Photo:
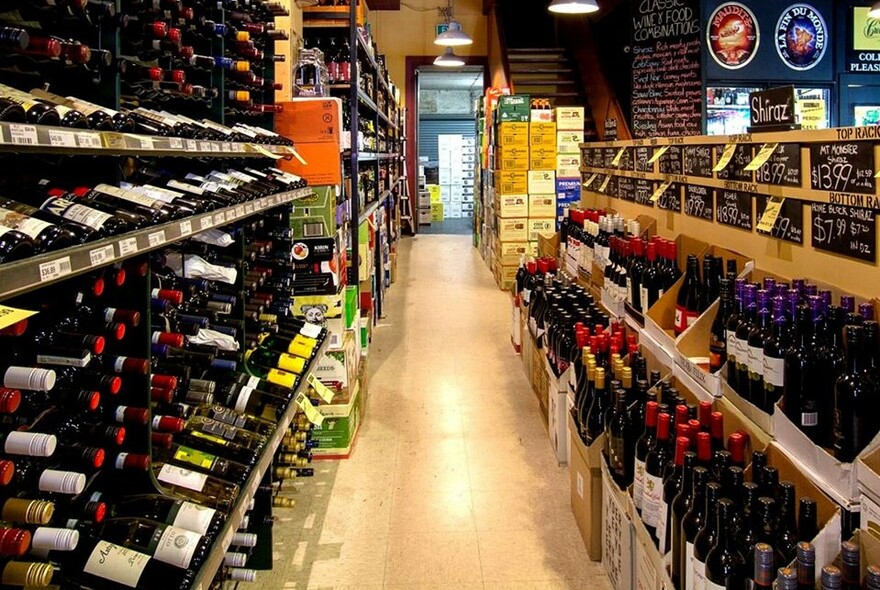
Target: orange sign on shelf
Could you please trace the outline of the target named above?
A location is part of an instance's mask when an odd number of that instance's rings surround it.
[[[276,116],[276,132],[292,139],[302,160],[294,159],[281,161],[281,168],[305,179],[313,186],[332,185],[342,184],[341,136],[342,100],[334,98],[315,97],[295,99],[284,104],[284,110]]]

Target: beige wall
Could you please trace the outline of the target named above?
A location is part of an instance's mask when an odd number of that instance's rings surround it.
[[[441,20],[437,7],[446,5],[445,0],[409,0],[405,3],[418,9],[418,11],[403,5],[399,11],[372,11],[368,18],[374,38],[380,52],[385,54],[391,80],[401,91],[401,102],[405,104],[405,62],[407,56],[435,56],[441,53],[440,47],[433,44],[435,33],[435,27]],[[454,16],[466,33],[474,39],[473,45],[454,48],[457,55],[465,56],[487,56],[487,19],[482,13],[482,0],[456,0],[454,4]]]

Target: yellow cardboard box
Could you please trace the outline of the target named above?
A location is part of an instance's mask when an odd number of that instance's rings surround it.
[[[556,192],[555,179],[555,170],[529,170],[527,178],[527,192],[530,194],[548,194]]]
[[[529,192],[529,171],[497,171],[495,175],[495,183],[496,192],[503,195],[512,194],[524,194]]]
[[[529,169],[533,170],[556,170],[556,160],[557,154],[555,145],[553,146],[535,146],[530,149]]]
[[[444,205],[442,202],[436,203],[431,202],[431,222],[440,222],[444,220]]]
[[[440,203],[442,200],[442,193],[440,185],[426,185],[426,189],[428,190],[430,197],[430,203]]]
[[[526,217],[529,215],[528,211],[529,207],[528,196],[524,194],[520,195],[500,195],[496,194],[494,201],[496,216],[503,218]]]
[[[498,145],[503,147],[514,146],[528,146],[529,142],[529,123],[518,123],[508,122],[499,124],[497,133]]]
[[[531,218],[555,218],[556,214],[556,195],[555,194],[530,194],[528,198],[528,216]]]
[[[525,146],[515,146],[497,147],[495,157],[495,167],[499,170],[529,170],[529,149],[526,144]]]
[[[496,220],[497,224],[496,233],[498,241],[503,242],[527,242],[529,234],[529,219],[525,217],[520,218],[500,218]]]
[[[557,128],[555,123],[531,123],[529,133],[529,146],[533,149],[537,146],[551,147],[555,150],[557,138]]]
[[[547,218],[541,218],[535,219],[530,217],[528,220],[528,226],[527,231],[528,237],[528,241],[537,241],[539,234],[548,234],[556,233],[556,221],[555,217]]]

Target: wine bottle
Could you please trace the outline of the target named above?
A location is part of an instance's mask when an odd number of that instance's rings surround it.
[[[682,552],[685,548],[683,523],[685,517],[693,505],[694,495],[694,471],[698,467],[696,454],[688,451],[684,456],[683,474],[679,491],[672,501],[671,506],[670,542],[672,554],[671,571],[671,577],[674,585],[678,588],[683,587],[685,580],[685,576],[681,566],[684,560]]]
[[[815,564],[816,554],[814,546],[808,542],[800,542],[797,548],[797,590],[814,590],[816,586],[815,573]]]
[[[733,310],[732,306],[733,302],[732,297],[732,283],[727,279],[722,279],[720,287],[720,304],[711,328],[709,345],[710,355],[710,359],[709,368],[711,373],[716,373],[721,370],[727,359],[726,325]]]
[[[700,317],[703,292],[703,285],[700,279],[698,258],[694,255],[688,255],[687,264],[684,282],[679,291],[676,302],[674,332],[676,336],[681,334],[694,323]]]
[[[804,496],[800,498],[799,503],[797,531],[798,529],[798,536],[801,541],[810,541],[816,537],[818,533],[818,518],[816,501],[812,498]]]
[[[727,367],[726,378],[729,386],[735,391],[739,392],[738,376],[736,370],[737,361],[736,356],[737,352],[736,339],[735,334],[741,319],[744,314],[743,300],[746,283],[744,279],[736,279],[734,285],[735,310],[731,313],[725,326],[726,336]]]
[[[663,502],[663,471],[670,458],[671,450],[669,444],[671,415],[662,412],[658,415],[657,438],[656,443],[646,457],[643,495],[642,518],[648,531],[652,537],[657,538],[657,528],[661,522],[660,516]]]
[[[605,419],[610,403],[605,381],[605,368],[597,367],[595,371],[595,380],[594,389],[591,406],[587,415],[586,426],[586,437],[587,445],[591,445],[605,430]]]
[[[773,588],[774,571],[774,555],[773,548],[769,545],[765,543],[759,543],[755,545],[754,555],[753,572],[753,590],[763,589],[768,590]]]
[[[743,313],[737,326],[734,337],[736,348],[736,379],[740,396],[749,401],[751,392],[749,374],[749,355],[748,336],[754,328],[757,321],[757,285],[748,284],[744,287],[743,300]]]
[[[633,478],[634,441],[631,436],[631,427],[629,421],[629,414],[627,406],[628,398],[624,389],[616,389],[615,394],[615,403],[611,417],[608,423],[606,445],[606,451],[612,476],[622,489],[628,488]]]
[[[840,569],[832,565],[827,565],[822,568],[821,579],[821,586],[822,590],[842,590],[843,586],[842,573]]]
[[[660,297],[663,286],[663,280],[662,273],[657,260],[657,246],[653,243],[649,243],[647,247],[645,271],[643,271],[640,282],[640,298],[642,307],[641,312],[646,313]]]
[[[743,588],[747,577],[745,569],[745,559],[738,549],[735,536],[734,515],[736,508],[732,502],[725,497],[718,501],[716,527],[717,539],[705,557],[706,590],[739,590]],[[756,560],[758,559],[756,550]]]
[[[173,526],[177,528],[191,531],[210,539],[215,539],[222,529],[225,519],[224,514],[217,510],[172,497],[156,494],[147,494],[143,495],[122,496],[109,504],[109,514],[110,518],[131,517],[141,517]]]
[[[642,514],[644,503],[645,461],[649,452],[655,444],[657,439],[657,423],[659,412],[659,404],[655,401],[650,401],[646,403],[645,422],[645,431],[636,444],[634,462],[634,476],[633,499],[635,505],[639,513]]]
[[[790,482],[784,481],[779,484],[779,495],[777,504],[778,512],[778,523],[776,533],[776,538],[773,545],[783,557],[783,563],[789,563],[796,558],[797,543],[800,542],[795,511],[796,507],[796,492],[794,484]]]
[[[785,357],[791,345],[790,336],[790,323],[785,312],[785,301],[781,300],[774,304],[773,319],[771,334],[765,341],[763,353],[764,364],[762,378],[765,390],[759,399],[753,400],[760,409],[767,413],[772,414],[776,403],[784,394]]]
[[[816,352],[812,344],[813,322],[810,308],[801,305],[797,310],[795,343],[786,355],[784,366],[784,380],[785,386],[783,396],[784,412],[792,422],[803,430],[807,436],[815,435],[818,423],[816,395],[814,391],[814,386],[818,379],[815,371],[817,358]]]
[[[714,546],[718,537],[718,506],[723,494],[720,484],[710,481],[706,486],[705,498],[706,502],[705,511],[705,521],[702,527],[695,537],[693,547],[694,588],[707,588],[707,579],[706,560],[709,552]]]
[[[748,399],[758,407],[764,407],[764,395],[765,389],[763,381],[764,368],[765,364],[763,356],[763,352],[766,341],[771,337],[771,305],[770,292],[763,290],[759,290],[757,298],[757,308],[756,321],[746,339],[748,354],[748,386],[749,390]]]
[[[696,582],[694,576],[694,545],[697,535],[704,525],[707,516],[706,511],[706,489],[709,482],[709,473],[706,468],[699,466],[694,468],[691,506],[682,521],[681,533],[680,562],[679,566],[681,579],[683,583],[682,588],[693,589]]]
[[[207,474],[241,485],[246,482],[251,470],[248,466],[225,458],[220,456],[179,444],[173,444],[170,449],[157,451],[154,447],[153,457],[157,460],[178,465],[184,468]]]
[[[661,505],[659,522],[657,529],[658,547],[660,551],[664,555],[671,550],[673,539],[675,535],[671,529],[674,521],[672,513],[674,501],[681,491],[686,483],[692,485],[691,478],[684,475],[692,470],[696,463],[696,454],[689,451],[690,441],[689,437],[678,436],[675,442],[674,461],[666,467],[664,474],[663,489],[663,501]]]

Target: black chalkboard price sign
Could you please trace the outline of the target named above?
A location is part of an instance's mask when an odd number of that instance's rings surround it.
[[[712,146],[696,145],[698,146],[686,146],[683,151],[683,174],[690,176],[697,176],[707,178],[712,178],[713,174],[713,159],[712,154],[713,150]]]
[[[736,146],[733,157],[724,170],[717,173],[717,178],[725,180],[744,182],[752,182],[752,172],[745,171],[745,167],[752,161],[752,145],[740,144]],[[719,160],[726,146],[716,146],[716,155]]]
[[[680,184],[671,184],[657,200],[657,204],[658,208],[679,213],[681,212],[682,204],[682,197],[681,199],[682,189]]]
[[[653,164],[648,164],[648,161],[651,157],[652,151],[651,147],[641,146],[635,148],[634,155],[634,160],[635,171],[644,172],[653,172]]]
[[[877,229],[876,212],[872,210],[825,203],[811,203],[812,221],[811,229],[812,233],[811,243],[814,248],[873,263],[876,262]]]
[[[620,148],[608,147],[610,148],[604,148],[603,153],[604,167],[609,168],[613,168],[613,162]]]
[[[810,146],[811,164],[811,186],[814,190],[866,194],[875,194],[876,190],[873,142],[847,142],[846,143],[816,144]]]
[[[650,200],[653,193],[652,183],[650,181],[637,178],[635,188],[634,199],[637,204],[653,207],[654,203]]]
[[[801,245],[804,241],[804,203],[798,200],[786,198],[771,231],[767,233],[758,228],[757,233]],[[770,199],[766,195],[756,195],[756,220],[761,221]]]
[[[682,148],[679,146],[671,146],[668,150],[660,159],[659,169],[661,174],[682,175]]]
[[[795,187],[800,187],[802,174],[801,159],[801,144],[780,144],[768,161],[761,166],[755,173],[755,183]]]
[[[714,221],[713,191],[707,187],[698,185],[686,185],[685,190],[685,197],[684,210],[686,215],[701,218],[710,221]]]
[[[617,192],[617,197],[624,200],[631,201],[635,200],[635,179],[627,177],[618,177]]]
[[[751,231],[753,228],[753,199],[751,194],[736,191],[720,190],[716,192],[715,204],[717,222],[726,225],[737,228]]]

